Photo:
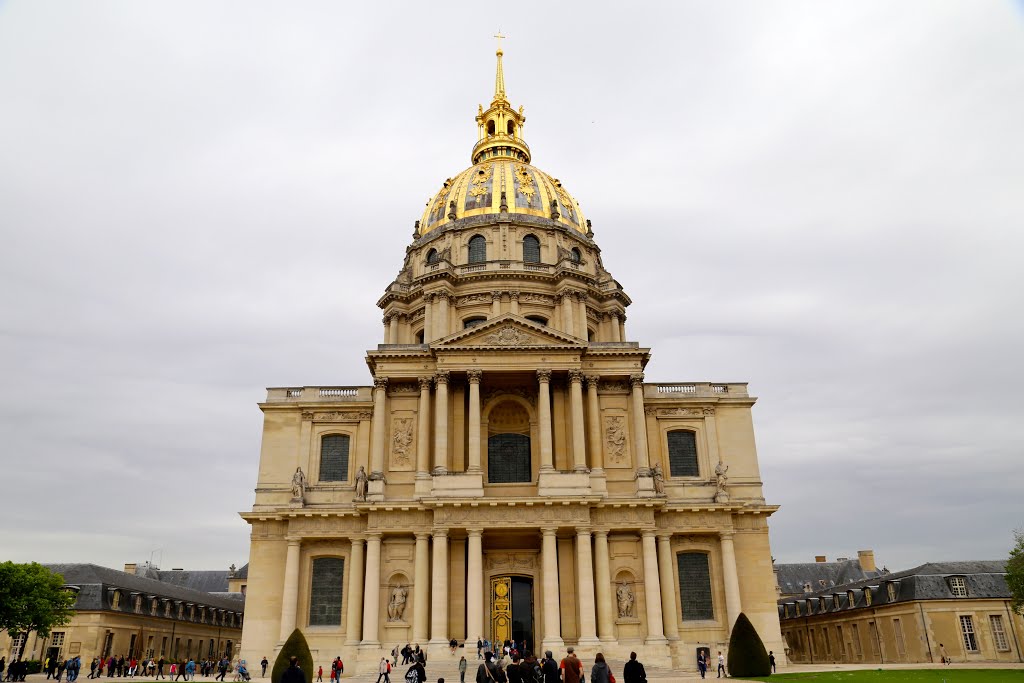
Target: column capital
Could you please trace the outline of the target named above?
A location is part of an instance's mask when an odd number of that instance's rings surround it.
[[[421,391],[428,391],[432,388],[433,378],[429,377],[419,377],[418,380],[419,387]]]
[[[583,302],[587,301],[588,297],[587,293],[582,291],[576,291],[572,293],[578,302]]]
[[[435,293],[435,297],[440,301],[447,302],[452,299],[452,295],[446,291],[442,291]]]
[[[499,291],[492,291],[492,301],[498,301],[500,302],[503,295],[503,292]]]
[[[383,316],[382,320],[384,324],[389,324],[391,320],[395,317],[395,314],[391,313],[387,313]]]
[[[365,544],[366,540],[364,535],[356,535],[354,534],[349,537],[350,542],[353,546]]]
[[[430,303],[432,303],[435,297],[435,293],[425,293],[423,296],[424,301],[429,304]]]
[[[290,536],[286,536],[286,540],[289,546],[296,546],[301,545],[302,537],[289,535]]]
[[[480,384],[482,376],[482,370],[478,369],[470,369],[466,371],[469,384]]]
[[[414,536],[417,541],[425,539],[429,540],[431,536],[431,533],[427,531],[414,531]]]
[[[609,529],[601,528],[594,528],[592,531],[593,535],[596,536],[607,538],[610,532]]]
[[[438,370],[435,375],[434,378],[435,383],[439,385],[443,384],[447,385],[449,380],[450,371],[446,370]]]
[[[382,532],[378,531],[367,531],[366,536],[367,542],[376,541],[380,541],[382,537]]]
[[[440,528],[432,529],[432,537],[436,539],[444,538],[448,537],[449,533],[448,529]]]
[[[482,527],[470,527],[466,529],[466,531],[468,536],[473,537],[482,537],[483,529]]]
[[[574,290],[565,290],[557,295],[564,300],[571,301],[574,296]]]
[[[375,389],[387,389],[389,381],[387,377],[375,377],[373,381]]]
[[[558,528],[554,526],[545,526],[540,528],[542,535],[546,537],[549,536],[556,536]]]
[[[550,383],[552,372],[550,369],[538,369],[536,372],[537,377],[539,382],[543,384],[546,383]]]
[[[575,530],[577,536],[590,536],[592,532],[592,528],[588,525],[578,525]]]
[[[568,372],[568,376],[571,383],[582,383],[584,376],[583,371],[578,369],[570,369]]]
[[[720,531],[719,536],[720,540],[726,541],[724,540],[732,541],[735,535],[733,531],[729,530],[730,531]]]
[[[517,290],[513,290],[508,292],[509,296],[512,301],[517,301],[519,300],[520,292]]]
[[[671,530],[657,530],[656,535],[659,540],[670,541],[674,534]]]
[[[588,389],[594,390],[598,389],[599,384],[600,380],[600,375],[586,375],[584,379]]]
[[[641,529],[641,536],[644,538],[654,538],[656,534],[656,530],[652,529]]]
[[[632,387],[642,387],[644,382],[644,373],[636,373],[630,375],[629,380]]]

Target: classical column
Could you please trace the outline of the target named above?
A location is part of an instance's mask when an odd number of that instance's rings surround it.
[[[546,369],[537,370],[537,376],[539,384],[538,399],[539,426],[540,436],[540,454],[541,458],[540,469],[548,471],[553,470],[553,457],[550,390],[551,371]]]
[[[509,292],[510,302],[510,313],[518,315],[519,313],[519,300],[520,292],[514,290]]]
[[[390,315],[389,342],[391,344],[396,344],[400,343],[399,336],[399,315],[394,313]]]
[[[564,332],[570,335],[576,335],[575,325],[573,311],[572,293],[568,291],[561,293],[562,326]]]
[[[385,444],[384,445],[386,420],[386,393],[389,379],[383,377],[374,378],[374,411],[372,420],[371,470],[370,479],[383,479],[384,456]]]
[[[346,645],[356,645],[361,641],[362,625],[362,595],[364,588],[364,550],[365,540],[361,537],[352,537],[351,542],[351,548],[348,569],[349,578],[347,589],[348,608],[347,612]]]
[[[597,605],[598,633],[601,641],[610,642],[615,641],[614,626],[614,621],[610,569],[610,561],[607,530],[595,530],[594,567],[596,585]]]
[[[497,317],[500,313],[500,308],[502,296],[502,292],[494,291],[492,294],[491,312],[490,315],[492,318]]]
[[[424,326],[423,331],[424,343],[429,343],[434,340],[433,319],[433,304],[434,294],[425,294],[423,298],[424,300]]]
[[[720,532],[720,540],[728,621],[727,627],[730,632],[742,610],[739,584],[732,532]]]
[[[447,644],[449,640],[448,627],[448,578],[449,569],[447,537],[448,532],[444,529],[434,529],[433,534],[433,567],[431,613],[431,635],[430,644],[435,645]]]
[[[672,564],[673,555],[671,549],[671,532],[662,532],[657,535],[659,573],[661,582],[662,611],[663,615],[665,636],[670,640],[679,640],[679,615],[676,604],[676,587]]]
[[[616,342],[622,341],[620,324],[619,323],[619,315],[613,312],[610,316],[610,325],[611,341]]]
[[[601,436],[600,411],[598,392],[600,377],[595,375],[588,375],[586,379],[588,399],[589,443],[590,465],[593,471],[598,472],[603,471],[603,444]]]
[[[418,407],[417,424],[416,475],[418,479],[429,477],[429,464],[430,446],[429,441],[430,427],[429,423],[430,415],[430,391],[433,380],[429,377],[419,377],[419,384],[420,394]]]
[[[649,461],[646,420],[644,408],[643,385],[644,377],[642,373],[630,375],[630,380],[632,387],[632,402],[631,409],[633,420],[634,441],[636,448],[636,462],[638,473],[648,474],[650,469]]]
[[[591,536],[589,527],[578,527],[576,539],[579,607],[580,620],[579,631],[579,645],[594,645],[598,644],[596,628],[594,580],[591,547]]]
[[[413,642],[425,643],[428,638],[428,618],[430,577],[429,576],[429,533],[417,531],[416,536],[414,573],[415,578],[413,614]]]
[[[577,472],[587,472],[584,412],[582,390],[583,374],[581,370],[572,369],[568,373],[570,384],[570,414],[573,444],[573,470]]]
[[[580,334],[576,335],[585,340],[588,339],[588,332],[586,308],[586,301],[587,297],[584,292],[577,292],[576,294],[577,308],[577,323]]]
[[[466,601],[467,607],[466,630],[466,641],[474,641],[483,635],[483,606],[484,588],[482,558],[482,529],[469,527],[468,532]]]
[[[438,319],[437,323],[438,329],[436,335],[437,338],[442,338],[446,336],[450,333],[449,313],[449,305],[450,295],[446,292],[439,292],[437,295],[439,303]]]
[[[626,341],[627,339],[625,327],[626,316],[623,314],[619,316],[618,324],[619,340],[622,341]]]
[[[556,527],[545,527],[541,529],[543,535],[542,548],[542,579],[544,607],[542,649],[549,649],[556,651],[564,645],[560,633],[560,603],[557,558]]]
[[[294,537],[288,537],[287,542],[286,562],[282,590],[282,596],[280,630],[280,641],[286,640],[296,628],[297,618],[297,607],[299,575],[300,549],[301,539]]]
[[[364,582],[363,601],[363,636],[362,645],[379,647],[380,643],[378,639],[379,615],[381,540],[381,534],[379,532],[367,534],[366,567]]]
[[[448,440],[448,389],[449,370],[440,370],[435,376],[435,429],[434,452],[434,474],[445,474],[447,470]]]
[[[391,323],[394,318],[393,314],[385,314],[382,319],[384,330],[384,344],[392,344],[392,330]]]
[[[666,642],[664,634],[662,609],[660,593],[662,589],[659,577],[658,562],[655,535],[654,530],[643,530],[642,535],[642,543],[644,578],[644,585],[648,634],[646,644],[657,644]]]
[[[467,373],[469,388],[468,442],[468,472],[481,472],[481,416],[480,385],[482,373],[479,369],[469,369]]]

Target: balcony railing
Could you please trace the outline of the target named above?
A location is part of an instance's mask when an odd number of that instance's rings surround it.
[[[721,383],[694,382],[690,383],[666,383],[644,384],[644,396],[650,398],[665,398],[716,397],[735,396],[744,397],[748,396],[746,383]]]
[[[366,386],[361,387],[353,386],[327,386],[323,387],[296,387],[268,388],[267,402],[334,402],[357,401],[372,401],[372,387]]]

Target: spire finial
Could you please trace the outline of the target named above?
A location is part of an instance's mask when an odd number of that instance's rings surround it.
[[[496,101],[505,100],[505,87],[504,82],[502,60],[503,52],[501,46],[501,40],[506,37],[500,31],[494,36],[497,40],[498,44],[496,53],[497,63],[494,100]]]

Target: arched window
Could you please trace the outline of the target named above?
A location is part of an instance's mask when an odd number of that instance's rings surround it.
[[[333,557],[322,557],[313,559],[309,609],[309,626],[341,626],[342,604],[344,578],[344,559]]]
[[[417,332],[416,332],[415,336],[417,345],[418,344],[423,344],[424,342],[424,332],[425,331],[421,330]]]
[[[686,477],[699,476],[695,432],[684,430],[669,431],[667,435],[670,476],[677,477]]]
[[[526,316],[526,319],[531,321],[540,325],[547,326],[548,322],[546,318],[540,316],[532,315],[530,316]]]
[[[470,239],[468,244],[469,250],[468,261],[470,264],[479,263],[484,263],[486,260],[486,241],[484,237],[480,235],[476,235]]]
[[[494,120],[489,120],[487,124],[487,134],[492,137],[495,133],[495,124]]]
[[[580,263],[582,258],[581,253],[579,249],[574,246],[571,250],[571,258],[572,262],[576,263]]]
[[[348,481],[349,475],[349,455],[350,439],[348,435],[338,435],[333,434],[323,436],[321,440],[321,453],[319,475],[319,482],[342,481]]]
[[[437,250],[432,248],[428,251],[427,255],[426,260],[428,264],[435,264],[438,262],[439,258]]]
[[[526,235],[523,240],[523,261],[526,263],[540,263],[541,259],[540,250],[540,242],[538,238],[533,235]]]
[[[488,483],[507,483],[530,482],[532,478],[530,428],[530,417],[526,409],[516,401],[506,400],[494,407],[488,414],[488,458],[487,463]]]
[[[685,552],[677,554],[677,558],[681,603],[683,621],[704,620],[714,619],[709,564],[707,553],[699,552]]]
[[[514,122],[510,120],[510,121],[507,122],[507,134],[511,136],[514,136],[515,132],[515,126]]]
[[[463,321],[463,328],[468,329],[479,325],[487,321],[485,317],[471,317],[473,318],[468,318]]]

